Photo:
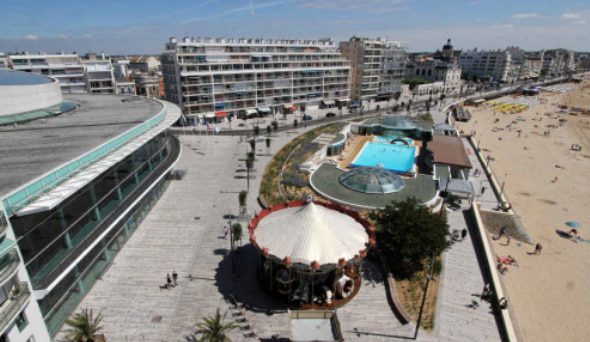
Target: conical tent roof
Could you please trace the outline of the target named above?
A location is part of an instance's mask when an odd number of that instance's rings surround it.
[[[291,207],[273,212],[260,221],[255,231],[256,243],[262,248],[268,248],[270,254],[280,258],[291,257],[293,262],[308,264],[314,261],[324,264],[336,264],[341,259],[350,260],[362,250],[366,249],[369,238],[364,226],[348,215],[339,212],[311,202],[299,207]]]

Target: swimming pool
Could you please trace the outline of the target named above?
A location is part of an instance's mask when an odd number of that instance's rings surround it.
[[[372,167],[381,166],[385,169],[398,173],[403,174],[413,173],[413,169],[416,150],[416,146],[408,146],[400,144],[392,144],[384,143],[368,142],[365,145],[349,166],[354,167],[363,167],[368,166]]]
[[[374,136],[373,140],[374,142],[383,143],[389,143],[394,140],[396,139],[400,139],[405,141],[409,144],[407,145],[412,145],[414,142],[414,140],[410,138],[399,136]],[[397,144],[402,143],[400,142],[396,142]]]

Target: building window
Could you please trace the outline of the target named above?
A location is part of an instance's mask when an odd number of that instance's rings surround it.
[[[15,321],[16,323],[17,328],[18,326],[19,331],[22,331],[28,324],[27,318],[26,317],[23,310],[18,316],[17,316]]]

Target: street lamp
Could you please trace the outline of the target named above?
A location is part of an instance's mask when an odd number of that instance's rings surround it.
[[[426,266],[426,272],[427,270],[426,278],[426,282],[424,290],[418,318],[417,321],[414,337],[413,339],[416,340],[418,335],[419,329],[421,323],[423,311],[423,309],[425,305],[426,297],[430,280],[433,279],[434,267],[435,255],[434,250],[432,253],[431,264]]]

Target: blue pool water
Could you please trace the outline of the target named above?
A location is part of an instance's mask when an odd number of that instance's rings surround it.
[[[410,173],[413,167],[416,147],[403,145],[383,143],[368,142],[359,153],[351,164],[351,167],[375,167],[380,165],[385,169],[401,174]]]
[[[413,139],[405,137],[395,136],[375,136],[374,139],[375,142],[388,143],[395,139],[401,139],[405,141],[409,144],[413,144]]]

